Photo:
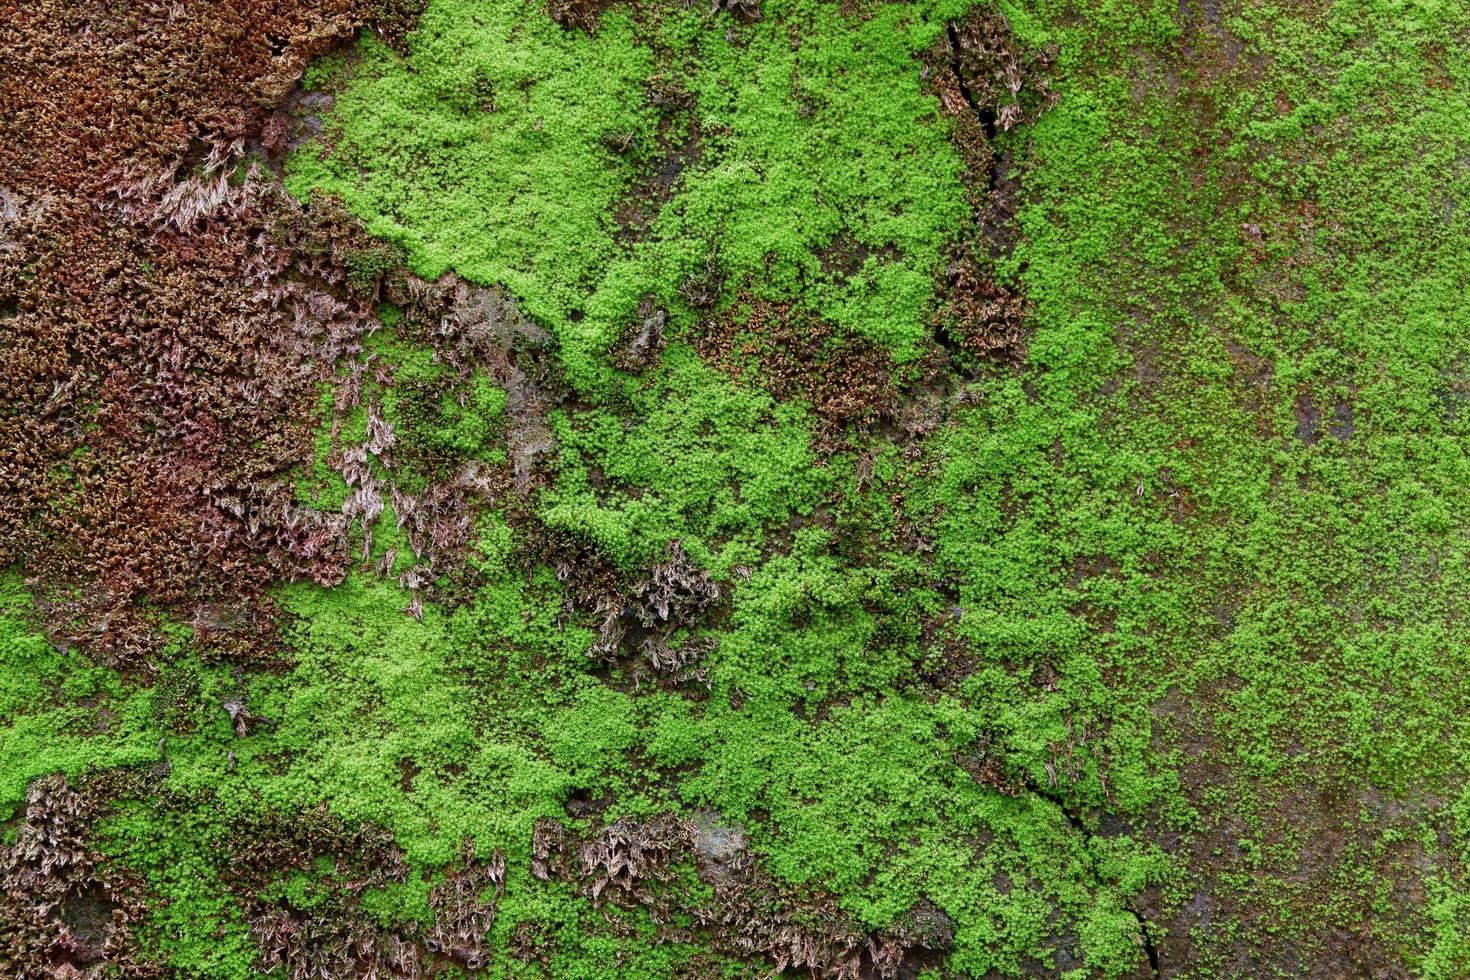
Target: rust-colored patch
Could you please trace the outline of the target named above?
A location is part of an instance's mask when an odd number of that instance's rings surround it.
[[[155,621],[160,609],[189,618],[255,597],[264,583],[282,578],[340,579],[346,560],[345,522],[296,505],[290,475],[311,454],[311,407],[334,362],[371,329],[375,284],[354,279],[352,258],[383,249],[332,208],[302,208],[252,163],[282,151],[279,106],[311,57],[352,35],[373,14],[391,39],[405,29],[407,5],[358,2],[140,5],[44,0],[10,7],[0,26],[0,101],[7,119],[7,138],[0,147],[0,309],[0,476],[0,550],[24,564],[45,595],[49,633],[127,666],[142,666],[159,643]],[[205,613],[200,637],[228,656],[270,656],[268,623],[237,630],[216,628]]]
[[[705,323],[694,338],[697,350],[705,360],[723,368],[735,379],[758,382],[779,399],[800,399],[810,405],[818,422],[818,436],[825,443],[831,443],[846,427],[868,427],[886,416],[895,407],[899,393],[893,381],[893,362],[885,350],[862,337],[838,334],[832,324],[789,302],[780,303],[743,296],[728,312]]]

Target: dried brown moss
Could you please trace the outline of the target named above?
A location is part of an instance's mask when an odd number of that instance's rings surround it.
[[[475,859],[471,844],[466,842],[462,868],[450,871],[443,882],[430,891],[429,902],[436,918],[426,940],[428,951],[446,956],[466,968],[475,969],[486,964],[490,953],[486,937],[496,918],[497,903],[503,892],[506,869],[504,855],[497,850],[486,860]]]
[[[1013,250],[1019,189],[1011,174],[1012,150],[998,147],[999,134],[1032,122],[1057,100],[1046,79],[1055,52],[1023,49],[999,11],[979,10],[963,20],[950,23],[927,57],[925,75],[952,127],[952,140],[965,165],[965,182],[972,211],[973,231],[968,241],[959,243],[936,285],[940,298],[934,321],[937,339],[954,354],[1018,358],[1023,354],[1029,308],[1019,292],[996,281],[992,260]]]
[[[595,32],[602,12],[610,4],[611,0],[548,0],[546,9],[549,16],[564,28],[571,30],[575,29],[591,33]]]
[[[667,813],[642,821],[618,820],[580,838],[555,821],[539,821],[533,839],[532,875],[543,880],[569,880],[594,901],[646,908],[662,929],[673,931],[688,917],[713,947],[728,954],[769,962],[777,973],[789,970],[837,980],[899,977],[902,970],[927,965],[953,942],[953,926],[942,912],[926,904],[916,907],[890,930],[880,934],[869,933],[825,895],[800,893],[766,873],[749,849],[742,831],[710,812],[686,820]],[[711,890],[708,900],[697,899],[676,884],[684,869],[692,869]]]
[[[885,417],[895,406],[898,396],[891,357],[879,346],[859,336],[839,335],[831,324],[792,304],[746,298],[735,304],[724,314],[701,325],[694,339],[697,351],[708,361],[723,368],[735,378],[759,384],[780,399],[800,399],[810,406],[818,421],[818,436],[828,444],[849,427],[865,428]]]
[[[928,56],[926,77],[955,128],[954,141],[970,170],[970,182],[988,185],[994,162],[993,147],[997,134],[1031,122],[1056,100],[1047,82],[1047,73],[1055,52],[1023,49],[1013,34],[1003,14],[991,8],[978,8],[965,19],[951,22]]]
[[[140,978],[162,975],[143,955],[131,926],[146,914],[140,883],[109,866],[88,842],[88,832],[100,805],[94,794],[72,788],[63,776],[55,775],[37,781],[28,789],[25,815],[14,844],[0,852],[0,974],[20,980],[110,976]]]
[[[347,557],[343,522],[296,506],[290,476],[313,446],[306,432],[317,384],[372,324],[372,291],[350,281],[349,250],[377,248],[339,215],[307,212],[267,180],[242,180],[241,168],[250,153],[269,156],[276,108],[312,57],[388,8],[387,32],[402,31],[403,13],[380,5],[355,2],[161,5],[56,2],[13,5],[0,20],[0,102],[8,125],[0,156],[0,546],[58,600],[48,605],[52,633],[124,663],[139,663],[157,643],[151,609],[171,609],[187,620],[282,577],[340,578]],[[260,655],[270,644],[256,629],[257,643],[237,632],[226,647],[231,656]]]
[[[950,264],[934,325],[941,336],[971,355],[1005,355],[1018,358],[1023,353],[1029,313],[1029,307],[1023,295],[1016,290],[999,284],[985,262],[976,259],[972,252],[967,252]]]
[[[369,976],[412,978],[422,975],[423,949],[415,937],[379,925],[360,908],[359,897],[364,890],[404,880],[409,869],[390,834],[370,825],[352,827],[324,808],[299,814],[267,813],[237,820],[230,828],[222,877],[244,906],[250,930],[260,950],[260,963],[263,969],[281,968],[291,978]],[[299,906],[275,887],[283,875],[294,871],[314,874],[308,907]],[[328,862],[332,872],[323,876],[316,869]]]

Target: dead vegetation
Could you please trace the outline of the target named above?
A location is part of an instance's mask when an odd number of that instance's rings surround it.
[[[720,598],[721,590],[706,573],[690,560],[679,543],[675,542],[669,546],[666,559],[650,568],[647,574],[626,588],[616,611],[611,610],[592,651],[606,655],[614,653],[625,640],[642,630],[644,649],[653,639],[664,643],[674,630],[693,625],[705,611]]]
[[[961,21],[952,22],[926,58],[925,74],[953,128],[951,138],[964,163],[974,230],[971,240],[958,244],[936,287],[940,298],[934,324],[938,341],[954,355],[961,352],[971,357],[1004,356],[1015,360],[1023,356],[1028,308],[1024,296],[995,280],[993,261],[1013,250],[1019,189],[1011,174],[1012,150],[998,146],[998,135],[1033,121],[1057,100],[1046,79],[1054,51],[1026,51],[1019,45],[1000,11],[980,10]]]
[[[761,0],[712,0],[711,9],[712,13],[726,12],[742,22],[751,23],[761,18]]]
[[[389,37],[402,33],[407,6],[348,2],[301,4],[280,0],[239,8],[46,2],[15,7],[0,26],[0,102],[9,124],[0,155],[4,247],[0,253],[0,416],[0,546],[52,592],[48,624],[53,635],[126,665],[140,665],[157,645],[154,609],[178,610],[188,620],[198,609],[232,605],[281,577],[337,581],[347,560],[344,519],[297,506],[290,476],[313,444],[305,428],[320,380],[373,326],[374,285],[353,281],[354,255],[382,249],[331,209],[304,209],[252,169],[251,154],[267,155],[274,112],[311,57],[349,36],[372,14]],[[228,653],[261,656],[269,646],[234,635]]]
[[[666,813],[644,821],[618,820],[580,838],[555,821],[538,822],[533,840],[532,874],[539,879],[571,881],[594,901],[647,908],[661,928],[673,930],[680,918],[689,917],[717,950],[768,962],[777,974],[790,970],[837,980],[899,977],[903,969],[926,964],[953,943],[953,927],[943,913],[927,904],[918,906],[887,932],[869,934],[827,896],[797,893],[768,875],[750,851],[740,828],[726,823],[716,814],[705,813],[686,820]],[[691,872],[712,889],[712,898],[702,903],[679,886],[680,875]]]
[[[292,980],[310,980],[321,977],[372,977],[411,980],[424,975],[421,947],[395,934],[387,933],[372,924],[345,897],[335,893],[310,910],[274,909],[260,912],[251,918],[250,930],[261,951],[261,966],[268,970],[279,969]]]
[[[415,978],[422,975],[423,949],[417,938],[379,925],[359,907],[362,891],[405,879],[409,869],[389,834],[372,826],[351,827],[324,808],[300,814],[266,813],[234,821],[229,834],[225,879],[244,904],[251,934],[259,947],[261,968],[278,969],[293,980],[321,977],[350,977]],[[301,907],[275,885],[283,875],[292,872],[314,872],[307,904]],[[328,862],[332,871],[324,875],[317,869]]]
[[[471,970],[485,965],[489,954],[486,937],[495,920],[497,903],[503,891],[506,869],[504,855],[497,850],[485,861],[475,859],[471,843],[466,842],[462,869],[449,872],[444,881],[430,891],[429,902],[435,914],[435,921],[426,940],[427,949],[432,953],[441,953]]]
[[[717,252],[713,252],[680,284],[679,294],[693,309],[706,310],[715,306],[723,292],[726,279],[726,272]]]
[[[638,374],[655,364],[665,345],[665,332],[668,317],[665,310],[654,307],[651,301],[644,301],[638,308],[634,321],[628,326],[619,342],[612,351],[614,364],[618,369],[634,374]]]
[[[0,397],[10,409],[0,419],[0,468],[8,490],[0,498],[0,539],[47,585],[81,584],[79,595],[55,606],[55,631],[124,662],[137,660],[150,646],[144,599],[161,606],[196,606],[253,594],[264,582],[288,576],[335,582],[346,558],[342,523],[295,505],[290,474],[312,442],[304,430],[325,362],[352,350],[373,325],[370,302],[341,288],[346,269],[321,241],[332,234],[279,193],[245,187],[196,230],[154,229],[147,200],[135,196],[133,216],[109,222],[96,207],[58,205],[24,235],[21,260],[0,262],[0,288],[16,296],[18,313],[0,322]]]
[[[496,905],[504,885],[505,861],[499,851],[486,860],[476,859],[468,842],[459,866],[446,870],[443,880],[429,891],[433,921],[422,934],[383,927],[359,906],[362,890],[401,880],[408,874],[402,858],[382,831],[365,827],[352,832],[334,818],[318,813],[298,821],[282,816],[257,829],[259,843],[247,843],[239,859],[253,876],[235,881],[255,910],[250,917],[251,932],[259,946],[262,968],[280,968],[292,979],[373,977],[409,980],[438,973],[449,964],[474,971],[486,965],[490,952],[486,938],[495,919]],[[319,881],[309,908],[299,907],[283,897],[271,897],[270,881],[284,869],[310,867],[313,860],[323,855],[335,861],[335,874]]]
[[[432,283],[406,273],[395,273],[387,278],[385,296],[404,310],[404,333],[431,347],[462,385],[476,369],[482,370],[506,393],[507,441],[514,492],[524,495],[539,478],[538,463],[555,446],[547,420],[549,410],[566,399],[566,387],[559,374],[555,343],[551,335],[521,312],[518,305],[502,287],[478,287],[451,273]],[[434,461],[418,459],[420,469],[431,470]]]
[[[590,34],[596,31],[602,11],[610,4],[611,0],[548,0],[546,11],[552,20],[569,30],[581,30]]]
[[[697,664],[715,649],[716,640],[696,635],[725,605],[722,587],[690,559],[677,541],[670,544],[663,560],[633,575],[619,570],[594,547],[568,535],[551,532],[537,522],[527,520],[519,549],[526,570],[550,562],[564,590],[564,616],[591,620],[597,635],[588,654],[606,663],[621,662],[631,667],[635,681],[648,680],[658,684],[702,683],[706,677]]]
[[[986,263],[978,259],[967,249],[950,263],[941,293],[940,305],[935,314],[934,325],[941,343],[974,356],[1004,356],[1017,359],[1023,354],[1029,308],[1024,296],[1015,290],[999,284]]]
[[[863,428],[875,424],[893,409],[898,399],[891,358],[884,349],[862,337],[838,334],[832,325],[795,305],[743,297],[724,314],[703,324],[694,340],[698,352],[707,361],[723,368],[736,380],[759,383],[779,399],[799,398],[810,405],[818,421],[818,435],[827,446],[849,427]]]
[[[951,22],[927,58],[926,77],[955,128],[954,141],[969,169],[971,183],[989,189],[998,134],[1032,121],[1056,101],[1045,77],[1055,52],[1048,51],[1026,52],[1018,43],[1001,11],[982,7],[963,20]]]
[[[450,273],[431,283],[398,269],[385,277],[382,291],[401,313],[398,335],[430,350],[444,374],[437,380],[405,380],[374,355],[347,362],[335,385],[333,447],[325,462],[340,475],[349,492],[338,519],[361,532],[360,560],[373,558],[374,524],[390,505],[396,527],[409,548],[406,556],[389,547],[374,561],[377,574],[395,577],[411,597],[405,612],[419,617],[424,596],[434,594],[431,584],[448,575],[453,586],[467,572],[461,560],[470,541],[474,515],[490,505],[519,510],[544,477],[541,462],[554,446],[547,413],[566,396],[555,371],[556,355],[551,336],[523,315],[504,289],[477,287]],[[505,464],[490,464],[466,452],[421,438],[417,425],[400,432],[384,414],[378,396],[391,387],[402,415],[432,424],[446,401],[465,405],[481,375],[505,393]],[[366,413],[366,434],[360,443],[340,444],[340,419],[359,409]]]
[[[93,795],[74,789],[63,776],[55,775],[34,782],[28,790],[24,818],[13,845],[0,852],[0,974],[20,980],[78,980],[106,975],[138,978],[162,975],[143,956],[130,925],[146,914],[140,884],[110,868],[87,842],[88,831],[99,804]]]
[[[7,119],[7,138],[0,150],[0,185],[17,191],[100,197],[120,174],[149,175],[167,171],[181,178],[216,145],[243,141],[262,130],[274,108],[294,86],[309,60],[368,24],[389,41],[401,37],[415,12],[414,3],[332,0],[317,3],[271,0],[245,5],[118,5],[92,0],[40,0],[8,6],[0,30],[0,103]]]

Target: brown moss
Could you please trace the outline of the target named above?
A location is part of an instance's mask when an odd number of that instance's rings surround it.
[[[139,664],[158,643],[153,621],[162,608],[188,619],[202,606],[230,605],[280,577],[340,578],[347,559],[343,524],[295,505],[291,472],[308,459],[313,442],[308,431],[318,384],[371,324],[374,283],[353,282],[349,250],[376,247],[339,214],[303,210],[269,179],[240,179],[249,153],[269,154],[276,107],[314,54],[349,36],[374,12],[391,37],[407,23],[400,6],[341,0],[312,4],[275,0],[254,4],[132,5],[44,0],[11,7],[0,21],[0,105],[5,107],[7,138],[0,146],[0,295],[12,315],[0,317],[0,547],[24,565],[55,600],[48,604],[52,631],[120,663]],[[269,631],[230,632],[224,651],[233,656],[265,655]]]
[[[255,3],[115,4],[92,0],[38,0],[8,4],[0,23],[0,105],[6,106],[7,138],[0,152],[0,187],[98,194],[119,170],[136,173],[182,164],[195,140],[213,149],[260,131],[270,109],[290,90],[311,58],[364,25],[371,15],[388,38],[402,35],[414,6],[349,0],[263,0]]]
[[[389,833],[371,825],[351,826],[323,807],[298,814],[267,812],[235,820],[230,827],[222,877],[242,903],[253,939],[259,946],[262,969],[280,969],[291,978],[377,975],[398,978],[415,978],[422,975],[423,949],[414,937],[378,925],[360,908],[359,895],[365,890],[404,880],[409,869]],[[313,874],[309,907],[300,907],[272,886],[292,871]],[[325,858],[333,869],[327,876],[314,871]]]
[[[998,284],[987,264],[977,259],[968,251],[950,265],[934,321],[938,335],[972,356],[1006,355],[1017,359],[1023,354],[1029,308],[1024,296],[1015,290]]]
[[[1055,52],[1026,50],[1018,43],[1002,13],[990,8],[978,8],[963,20],[952,21],[927,55],[926,77],[955,128],[954,141],[970,170],[971,181],[987,185],[993,164],[993,145],[998,134],[1032,121],[1056,99],[1047,82],[1047,72]]]
[[[138,978],[162,975],[143,955],[131,926],[146,913],[141,883],[108,864],[89,842],[90,828],[102,806],[98,794],[73,788],[61,775],[39,779],[28,788],[25,815],[14,843],[0,853],[0,974],[20,980],[109,976]]]
[[[643,821],[617,820],[579,838],[555,821],[539,821],[533,835],[532,875],[543,880],[568,880],[593,901],[647,909],[660,928],[674,933],[682,920],[691,919],[713,948],[726,954],[766,961],[779,973],[789,970],[840,980],[894,977],[928,964],[952,943],[952,925],[941,911],[925,903],[915,907],[891,929],[877,935],[868,932],[824,894],[782,884],[764,870],[747,845],[742,831],[709,812],[687,820],[665,813]],[[676,886],[679,869],[692,867],[710,890],[708,900],[696,900]]]
[[[430,951],[441,954],[472,970],[485,965],[490,953],[486,937],[495,920],[498,901],[503,892],[505,873],[505,856],[497,850],[486,860],[475,859],[471,842],[465,841],[462,868],[450,870],[443,882],[430,891],[429,903],[435,914],[435,920],[425,944]]]
[[[577,29],[590,33],[595,32],[602,12],[610,4],[610,0],[547,0],[547,15],[567,30]]]
[[[817,419],[819,436],[828,444],[849,427],[867,428],[891,412],[899,393],[893,382],[893,363],[885,350],[862,337],[838,334],[832,325],[792,303],[778,303],[744,296],[724,314],[701,325],[694,338],[696,348],[704,359],[724,369],[734,378],[759,384],[780,399],[800,399],[810,406]]]
[[[1033,121],[1057,100],[1046,80],[1054,51],[1028,51],[1017,42],[1001,12],[986,9],[951,23],[926,56],[925,76],[952,125],[951,139],[965,165],[965,184],[972,211],[973,229],[968,239],[956,245],[954,255],[937,284],[940,299],[935,318],[936,338],[952,352],[973,356],[1006,355],[1018,359],[1023,352],[1028,307],[1022,295],[995,281],[993,260],[1012,251],[1020,190],[1012,174],[1012,149],[998,146],[998,135]]]

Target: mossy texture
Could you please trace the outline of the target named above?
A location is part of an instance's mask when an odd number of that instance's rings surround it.
[[[258,949],[260,902],[309,915],[342,902],[385,935],[422,936],[444,915],[435,888],[503,858],[482,963],[444,958],[446,975],[593,977],[757,976],[790,965],[713,927],[733,873],[707,855],[669,859],[635,891],[537,871],[548,825],[584,843],[613,826],[650,827],[664,815],[739,835],[767,904],[740,914],[818,933],[824,915],[873,940],[853,976],[883,976],[879,941],[901,941],[915,976],[1465,976],[1470,969],[1470,672],[1470,307],[1470,7],[1455,0],[1348,0],[1319,4],[1068,1],[765,2],[757,19],[680,3],[612,4],[584,31],[510,0],[431,0],[402,46],[368,35],[307,73],[307,89],[332,95],[320,136],[286,158],[285,187],[313,207],[335,200],[403,254],[416,277],[501,290],[548,338],[542,390],[452,349],[452,329],[378,297],[376,327],[321,389],[314,462],[293,474],[303,510],[348,516],[356,562],[339,582],[275,582],[277,661],[239,665],[209,654],[182,616],[160,609],[156,671],[126,670],[46,638],[22,567],[0,579],[0,817],[19,809],[34,778],[125,770],[136,776],[97,827],[98,847],[156,897],[145,946],[171,976],[287,976]],[[713,320],[784,303],[884,358],[897,394],[883,421],[830,437],[802,398],[777,396],[753,346],[743,374],[697,354]],[[1046,66],[1050,102],[1010,129],[986,119],[994,175],[977,174],[930,74],[948,69],[957,21],[1001,15],[1018,48]],[[242,879],[230,856],[251,851],[259,820],[314,812],[389,835],[406,871],[373,879],[344,853]],[[946,272],[965,248],[1026,303],[1026,346],[1010,360],[976,358],[944,344]],[[466,514],[458,552],[413,521],[438,491]],[[545,445],[532,477],[483,486],[522,451],[533,401]],[[619,352],[656,313],[660,342],[636,370]],[[336,461],[392,431],[349,484]],[[373,479],[392,486],[374,511],[346,509]]]

